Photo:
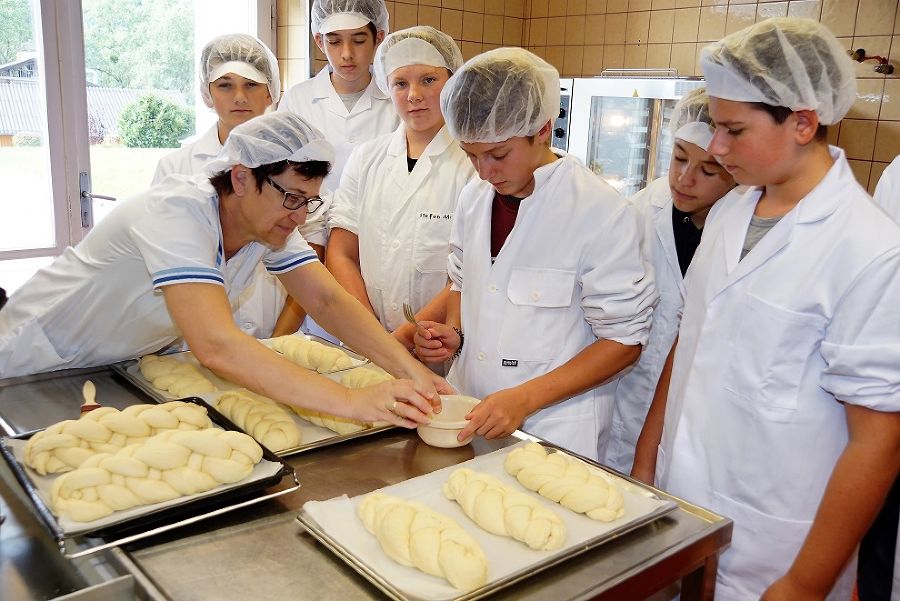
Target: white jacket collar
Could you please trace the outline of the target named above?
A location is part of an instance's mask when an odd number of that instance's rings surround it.
[[[338,98],[338,94],[334,87],[330,77],[332,70],[328,64],[317,73],[313,79],[312,92],[312,99],[314,100],[332,97]],[[390,98],[382,92],[375,82],[374,76],[372,76],[366,89],[364,94],[380,100],[385,100]],[[370,66],[369,73],[372,75],[372,70]]]

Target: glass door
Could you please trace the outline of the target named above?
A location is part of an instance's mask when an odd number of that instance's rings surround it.
[[[649,160],[650,134],[654,100],[649,98],[630,98],[602,96],[591,98],[590,123],[587,150],[588,154],[586,164],[594,173],[598,174],[625,196],[630,196],[646,186],[647,165]]]

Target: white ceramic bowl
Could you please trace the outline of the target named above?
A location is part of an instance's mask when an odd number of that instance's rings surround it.
[[[442,407],[441,413],[433,415],[431,423],[427,425],[418,425],[417,431],[422,440],[432,446],[444,448],[451,448],[463,446],[469,443],[474,435],[461,442],[456,438],[468,422],[465,417],[481,400],[463,395],[441,395]]]

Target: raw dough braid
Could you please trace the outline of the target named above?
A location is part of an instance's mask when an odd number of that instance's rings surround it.
[[[365,497],[359,504],[357,512],[366,529],[375,536],[388,557],[400,564],[418,569],[428,574],[447,579],[451,585],[462,591],[468,591],[482,586],[487,580],[487,559],[478,542],[449,517],[434,511],[422,504],[375,492]]]
[[[296,406],[289,406],[297,415],[315,425],[329,429],[341,435],[353,433],[372,428],[374,424],[357,421],[350,418],[342,417]]]
[[[209,491],[219,485],[235,483],[247,477],[262,457],[262,449],[250,436],[239,432],[211,428],[197,431],[167,431],[138,444],[127,446],[114,454],[98,453],[87,459],[80,468],[60,476],[54,481],[51,494],[51,506],[54,512],[77,522],[93,521],[122,510],[171,500],[182,496]]]
[[[225,415],[243,430],[272,451],[280,451],[298,446],[302,438],[300,430],[290,415],[274,401],[245,389],[227,392],[218,397],[216,409]]]
[[[202,374],[198,368],[190,363],[166,356],[146,355],[140,359],[140,371],[144,378],[151,382],[154,387],[160,390],[169,392],[177,397],[187,397],[217,390],[216,386]]]
[[[357,368],[349,371],[341,376],[340,383],[344,386],[354,389],[375,385],[394,378],[388,374],[365,368]]]
[[[491,475],[462,468],[453,472],[443,487],[444,496],[458,503],[466,514],[479,526],[491,533],[516,539],[537,550],[555,550],[563,545],[566,534],[565,525],[559,517],[527,494],[510,488]]]
[[[132,405],[121,411],[111,407],[102,407],[83,414],[76,420],[66,420],[52,425],[29,439],[24,450],[24,463],[42,475],[66,472],[78,467],[89,457],[98,452],[113,453],[128,445],[144,441],[151,436],[166,430],[193,430],[204,429],[212,426],[204,406],[179,401],[160,404]]]
[[[305,368],[322,373],[329,373],[353,367],[353,362],[349,355],[337,348],[324,345],[301,336],[288,335],[270,339],[272,348],[283,355],[291,361]]]
[[[527,488],[576,512],[585,514],[592,519],[609,522],[624,516],[624,500],[621,492],[616,485],[593,472],[582,462],[557,452],[548,454],[542,445],[532,442],[510,452],[507,456],[504,463],[505,470]]]

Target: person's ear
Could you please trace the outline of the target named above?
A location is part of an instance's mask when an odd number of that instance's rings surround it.
[[[248,168],[242,165],[235,165],[230,171],[232,187],[236,195],[241,196],[246,194],[252,179],[250,171]]]
[[[548,120],[541,128],[536,135],[537,142],[544,145],[548,145],[552,129],[552,121]]]
[[[804,109],[795,111],[790,115],[793,120],[795,140],[801,145],[805,145],[814,140],[819,124],[818,114],[812,110]]]
[[[325,54],[323,37],[321,33],[316,33],[314,36],[314,40],[317,47]]]
[[[376,46],[382,42],[385,36],[385,32],[382,30],[380,30],[376,32],[375,39],[375,46]]]

